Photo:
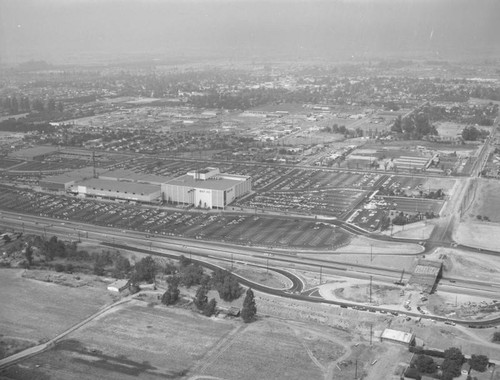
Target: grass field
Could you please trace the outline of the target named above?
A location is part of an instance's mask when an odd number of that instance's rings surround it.
[[[28,342],[36,343],[50,339],[94,313],[102,306],[111,302],[111,297],[103,284],[103,288],[90,287],[72,288],[44,282],[22,278],[22,270],[6,269],[0,269],[0,285],[2,289],[0,293],[0,304],[5,306],[0,308],[0,334],[11,340],[0,343],[11,348],[17,338],[20,348],[26,347]]]
[[[149,307],[144,302],[135,301],[98,318],[62,341],[52,350],[27,360],[21,364],[10,368],[3,374],[11,379],[137,379],[200,379],[211,376],[228,379],[322,379],[327,368],[346,352],[344,346],[336,341],[337,337],[305,325],[265,318],[248,325],[238,320],[210,319],[181,308]]]
[[[483,217],[486,216],[493,222],[500,223],[500,183],[493,180],[483,180],[479,182],[479,186],[476,195],[476,201],[469,213],[476,219],[478,214]]]

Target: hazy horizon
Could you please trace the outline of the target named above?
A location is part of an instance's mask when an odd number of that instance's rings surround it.
[[[500,56],[500,24],[496,19],[500,13],[500,2],[492,0],[467,1],[463,0],[298,0],[294,1],[280,0],[255,1],[245,0],[100,0],[28,0],[24,1],[2,0],[0,4],[0,63],[12,63],[30,60],[44,60],[55,63],[73,63],[94,58],[117,59],[121,57],[222,57],[234,59],[265,58],[281,58],[300,59],[317,58],[332,59],[350,57],[390,57],[409,58],[420,56],[440,58],[459,57],[490,58]]]

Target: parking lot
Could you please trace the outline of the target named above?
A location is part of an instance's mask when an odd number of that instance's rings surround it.
[[[172,236],[230,242],[238,244],[279,247],[292,247],[329,248],[344,244],[350,239],[350,234],[330,225],[295,219],[281,219],[264,215],[233,215],[221,213],[175,211],[158,208],[144,208],[136,205],[122,204],[70,197],[63,197],[0,186],[0,209],[22,213],[71,221],[88,223],[110,227],[139,231],[149,234]]]

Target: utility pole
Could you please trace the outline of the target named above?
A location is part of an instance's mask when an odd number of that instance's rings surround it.
[[[320,276],[319,283],[321,286],[322,280],[322,266],[320,266]]]
[[[370,288],[369,292],[370,298],[370,305],[372,302],[372,276],[370,276]]]
[[[231,271],[233,270],[234,264],[234,257],[232,252],[231,254]]]
[[[354,379],[357,379],[357,371],[358,365],[357,367],[358,363],[358,359],[356,359],[355,364],[355,372]]]
[[[372,260],[370,260],[372,263],[373,259],[373,253],[372,244],[370,244],[370,259]]]
[[[373,333],[372,328],[373,328],[373,324],[371,322],[370,327],[370,346],[372,346],[372,337]]]

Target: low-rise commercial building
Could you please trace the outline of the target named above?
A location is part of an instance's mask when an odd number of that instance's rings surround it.
[[[113,200],[119,200],[132,202],[151,203],[158,203],[161,199],[161,189],[159,185],[153,185],[122,181],[97,179],[93,178],[78,183],[76,187],[77,189],[78,196],[99,198]]]
[[[223,209],[237,199],[251,192],[251,177],[239,175],[220,173],[218,168],[209,167],[201,170],[188,172],[187,174],[167,182],[162,185],[162,192],[165,201],[169,202],[195,206],[195,207]]]

